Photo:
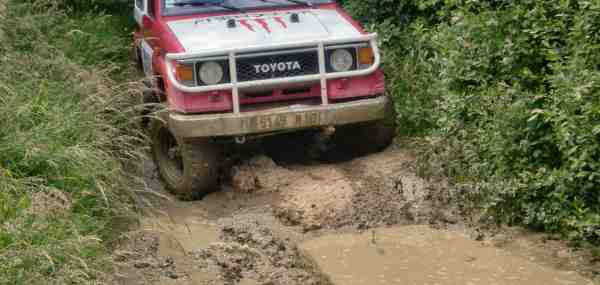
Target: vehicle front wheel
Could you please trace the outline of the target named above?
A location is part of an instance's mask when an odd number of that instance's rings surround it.
[[[160,176],[169,190],[181,200],[191,200],[198,199],[208,193],[216,190],[218,186],[218,176],[220,152],[220,148],[208,138],[204,139],[198,139],[188,142],[174,136],[169,130],[165,123],[159,120],[152,120],[151,132],[153,159],[158,169]]]

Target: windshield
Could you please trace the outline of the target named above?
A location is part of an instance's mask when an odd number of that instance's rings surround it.
[[[188,15],[192,14],[214,12],[219,12],[228,11],[229,9],[210,4],[204,5],[184,5],[186,6],[176,5],[177,2],[191,2],[188,0],[161,0],[162,10],[162,15],[165,16]],[[292,6],[300,6],[300,4],[285,0],[270,0],[266,1],[256,0],[207,0],[206,3],[219,3],[217,4],[238,8],[244,10],[249,10],[261,8],[285,7]],[[335,0],[304,0],[307,2],[314,4],[323,4],[335,2]],[[198,2],[203,2],[198,0],[194,0]]]

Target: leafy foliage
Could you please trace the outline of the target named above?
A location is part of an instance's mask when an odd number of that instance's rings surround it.
[[[600,242],[600,95],[599,91],[600,43],[600,1],[532,1],[528,0],[510,1],[495,0],[479,1],[442,0],[421,1],[399,0],[375,1],[346,0],[345,4],[352,12],[369,23],[368,28],[380,32],[387,59],[385,67],[388,71],[390,92],[396,97],[401,121],[407,134],[429,135],[433,147],[421,156],[430,168],[436,164],[459,183],[482,189],[486,203],[484,207],[500,221],[525,224],[552,232],[559,232],[571,238]]]

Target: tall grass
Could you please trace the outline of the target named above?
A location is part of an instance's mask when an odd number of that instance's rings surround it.
[[[114,81],[115,76],[121,79],[127,64],[111,66],[109,61],[126,58],[127,46],[111,47],[126,43],[127,29],[107,15],[96,17],[78,15],[76,19],[66,13],[55,0],[5,2],[7,8],[0,23],[2,32],[0,42],[0,284],[89,284],[107,282],[111,264],[107,243],[120,233],[114,231],[114,221],[121,216],[126,217],[132,214],[131,198],[128,194],[132,188],[135,174],[127,172],[124,165],[138,157],[139,138],[131,130],[135,89],[134,85]]]

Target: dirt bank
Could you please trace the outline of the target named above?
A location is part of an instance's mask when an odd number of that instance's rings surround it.
[[[258,151],[248,158],[236,161],[229,179],[218,192],[209,195],[200,201],[188,202],[177,201],[164,191],[151,163],[147,162],[147,177],[148,189],[156,193],[141,197],[151,204],[143,218],[141,228],[124,239],[115,255],[119,264],[120,282],[127,284],[332,284],[312,258],[301,253],[297,246],[303,242],[323,236],[358,233],[375,228],[408,225],[426,225],[431,228],[452,231],[468,236],[485,246],[503,248],[509,255],[558,270],[576,271],[592,279],[599,266],[588,251],[573,252],[562,242],[519,229],[503,229],[470,222],[472,218],[457,203],[463,194],[454,190],[442,181],[427,181],[416,176],[414,168],[415,157],[408,151],[393,147],[384,152],[360,158],[321,162],[309,159],[278,159],[281,154]]]

